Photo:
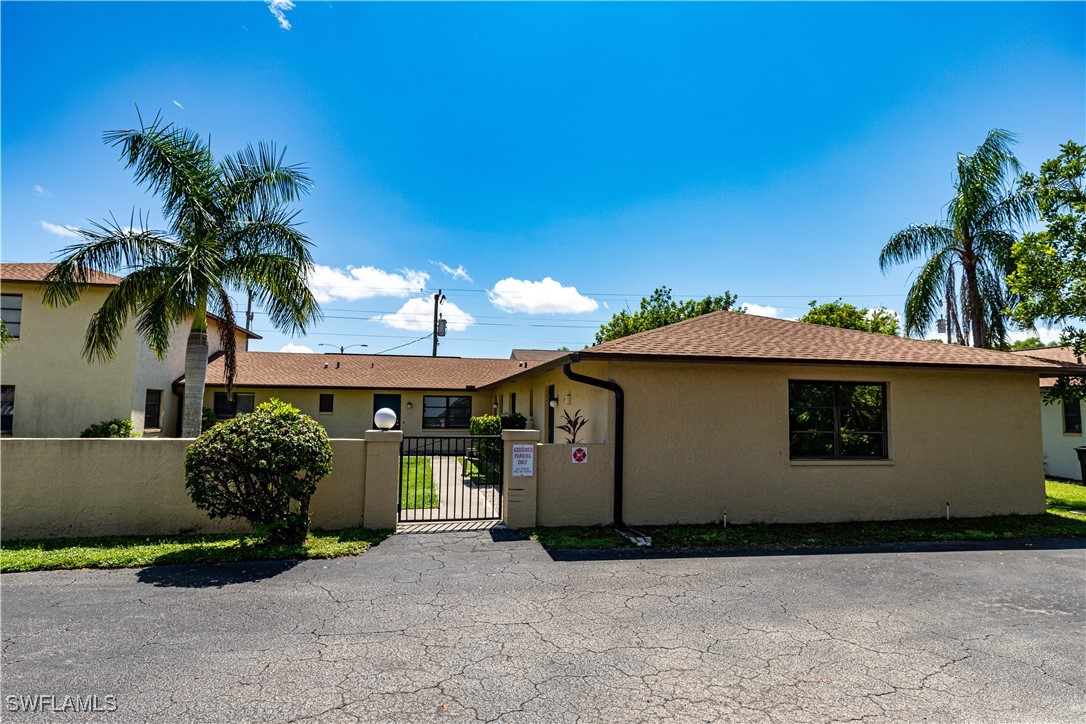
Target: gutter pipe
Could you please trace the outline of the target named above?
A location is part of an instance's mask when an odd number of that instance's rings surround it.
[[[571,364],[581,361],[579,353],[572,353],[569,361],[563,365],[563,372],[566,377],[573,381],[609,390],[615,394],[614,482],[614,524],[620,533],[634,541],[638,546],[651,545],[651,539],[627,527],[622,516],[623,504],[623,454],[624,432],[624,393],[622,387],[615,382],[586,376],[572,371]]]

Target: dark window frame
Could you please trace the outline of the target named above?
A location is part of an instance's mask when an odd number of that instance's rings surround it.
[[[0,388],[0,434],[7,436],[12,436],[13,432],[14,401],[15,397],[15,385],[2,385]],[[10,409],[7,409],[3,402],[10,390]]]
[[[152,430],[161,429],[161,414],[162,390],[156,389],[147,389],[145,396],[144,425],[144,430]],[[152,393],[154,393],[154,401],[152,405]],[[150,412],[153,408],[153,414]],[[153,424],[148,423],[153,422]]]
[[[23,298],[22,294],[6,294],[0,294],[0,318],[3,318],[8,333],[12,338],[17,339],[21,337],[21,315]],[[19,302],[19,307],[8,306],[4,303],[7,298],[18,298]],[[15,319],[5,319],[11,316],[18,317]],[[13,311],[18,313],[14,315],[8,313]]]
[[[234,418],[239,414],[247,414],[252,412],[255,408],[255,393],[249,392],[235,392],[233,401],[228,401],[225,390],[224,392],[215,391],[213,399],[213,410],[215,417],[221,420]],[[249,401],[246,409],[238,410],[238,404],[244,398]]]
[[[851,460],[868,461],[889,460],[888,384],[884,382],[865,381],[807,380],[788,381],[789,459],[794,461],[817,460]],[[842,386],[864,386],[877,387],[881,389],[880,429],[842,430],[843,411],[848,407],[843,402],[841,392]],[[816,386],[832,386],[832,405],[806,406],[810,410],[832,410],[833,429],[795,429],[792,422],[795,409],[799,406],[794,401],[794,387],[799,385]],[[881,436],[881,450],[879,455],[842,455],[842,436],[846,434],[873,436]],[[800,454],[796,452],[797,435],[825,436],[833,435],[833,455]]]
[[[423,414],[422,429],[469,429],[473,403],[471,395],[423,395]],[[440,408],[444,410],[435,416],[429,412]],[[453,403],[459,401],[467,400],[467,405]],[[466,406],[466,416],[463,414]],[[444,401],[438,404],[438,400]],[[452,415],[455,410],[456,415]],[[462,423],[459,418],[463,418]]]
[[[320,393],[318,409],[319,413],[334,414],[334,393]]]
[[[1077,400],[1072,400],[1073,408],[1066,400],[1061,403],[1063,410],[1062,418],[1063,420],[1063,433],[1081,435],[1083,430],[1082,407],[1081,401]]]

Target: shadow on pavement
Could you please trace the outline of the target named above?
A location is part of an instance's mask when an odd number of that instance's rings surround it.
[[[626,560],[801,556],[859,554],[986,551],[1001,550],[1062,550],[1086,549],[1086,538],[1055,538],[1045,539],[990,541],[959,541],[892,543],[862,546],[810,548],[738,548],[712,547],[684,549],[676,548],[636,548],[578,549],[562,550],[545,548],[548,555],[556,562]]]
[[[292,569],[299,564],[301,560],[276,560],[217,564],[169,565],[156,565],[141,569],[137,574],[137,580],[142,583],[160,587],[199,588],[222,588],[229,585],[255,582],[271,578]]]

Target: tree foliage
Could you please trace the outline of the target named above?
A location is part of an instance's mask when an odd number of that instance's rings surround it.
[[[212,518],[244,518],[274,542],[297,544],[304,542],[309,527],[309,503],[319,480],[332,471],[332,449],[324,427],[292,406],[277,399],[258,405],[255,411],[215,425],[189,446],[185,460],[186,486],[194,503]]]
[[[905,307],[905,333],[912,335],[923,335],[938,317],[945,315],[951,333],[959,344],[981,347],[997,347],[1006,344],[1008,333],[1008,308],[1015,304],[1004,279],[1011,268],[1011,249],[1016,239],[1016,229],[1033,216],[1033,198],[1015,187],[1014,181],[1021,172],[1018,161],[1010,149],[1014,141],[1014,134],[995,128],[972,155],[958,154],[953,195],[948,205],[946,219],[941,223],[913,225],[894,234],[883,248],[878,261],[883,272],[894,266],[918,259],[923,261],[907,295]]]
[[[83,241],[61,250],[59,263],[44,277],[44,302],[49,306],[67,306],[79,300],[94,270],[124,275],[124,279],[112,289],[88,325],[83,352],[88,361],[111,361],[131,318],[137,332],[160,358],[166,355],[173,330],[180,324],[192,323],[188,344],[194,360],[187,365],[183,435],[195,437],[199,433],[206,362],[207,313],[220,316],[221,347],[225,355],[227,392],[231,395],[235,369],[235,317],[229,294],[231,289],[251,291],[275,327],[285,333],[301,332],[321,314],[306,279],[312,266],[309,241],[295,223],[296,212],[289,206],[309,191],[312,183],[302,167],[286,165],[274,144],[263,142],[217,160],[212,154],[209,142],[191,130],[179,128],[156,117],[149,125],[140,120],[140,128],[105,132],[104,142],[121,150],[121,160],[133,171],[137,182],[161,199],[166,231],[150,230],[147,218],[134,215],[126,226],[113,218],[77,231]]]
[[[1077,355],[1086,355],[1086,330],[1076,324],[1086,320],[1086,182],[1086,147],[1072,141],[1061,145],[1061,155],[1042,163],[1038,177],[1028,173],[1021,177],[1022,187],[1034,197],[1045,229],[1027,234],[1013,248],[1014,267],[1008,277],[1008,285],[1020,298],[1012,311],[1014,318],[1024,326],[1034,326],[1039,319],[1064,326],[1063,343],[1072,345]],[[1047,393],[1048,398],[1068,401],[1086,398],[1086,381],[1081,378],[1062,378]]]
[[[898,318],[896,313],[891,310],[879,308],[860,308],[839,299],[819,305],[815,299],[809,303],[810,310],[796,321],[889,335],[898,335]]]
[[[1067,338],[1075,347],[1078,354],[1086,353],[1086,330],[1068,325],[1072,322],[1086,320],[1086,183],[1086,147],[1070,141],[1062,145],[1060,156],[1042,163],[1039,176],[1028,173],[1023,175],[1021,181],[1023,188],[1034,196],[1045,228],[1040,232],[1026,234],[1013,248],[1014,268],[1008,278],[1008,285],[1021,297],[1013,311],[1014,319],[1026,326],[1031,326],[1040,320],[1066,325]]]
[[[639,311],[631,312],[624,310],[614,315],[610,321],[602,325],[595,338],[597,344],[665,326],[690,318],[716,311],[732,310],[739,297],[727,291],[718,296],[708,296],[701,300],[675,301],[672,296],[672,290],[666,286],[655,289],[650,297],[640,299]]]

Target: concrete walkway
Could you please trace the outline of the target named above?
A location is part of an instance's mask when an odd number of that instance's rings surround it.
[[[465,478],[461,457],[456,456],[431,456],[433,488],[438,498],[438,507],[426,509],[411,509],[401,511],[401,517],[407,521],[417,521],[467,519],[495,519],[499,517],[500,503],[498,486],[485,485],[481,486],[471,484],[469,479]]]
[[[1086,555],[1079,542],[964,552],[933,548],[865,553],[557,561],[536,544],[500,530],[393,536],[363,556],[340,560],[3,575],[1,698],[39,694],[115,697],[116,711],[94,714],[96,722],[418,722],[439,721],[566,722],[813,722],[861,720],[872,722],[1078,722],[1086,719],[1083,641],[1086,636]],[[87,714],[34,714],[5,706],[3,721],[84,721]]]

